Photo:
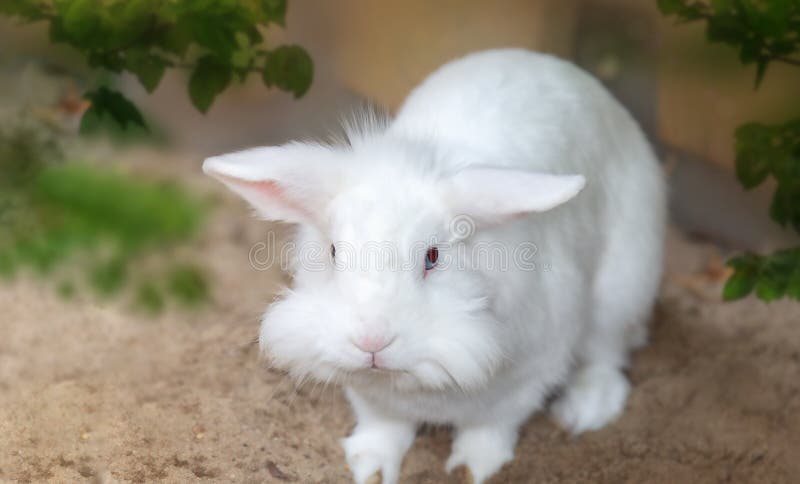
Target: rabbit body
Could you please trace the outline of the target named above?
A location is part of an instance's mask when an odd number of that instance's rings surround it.
[[[295,288],[265,314],[260,341],[275,363],[296,376],[343,383],[358,421],[351,436],[343,440],[348,463],[358,484],[380,470],[385,484],[398,481],[402,459],[422,422],[454,426],[454,447],[445,469],[465,465],[476,482],[482,482],[513,458],[519,427],[556,391],[561,391],[551,410],[558,421],[572,433],[599,429],[623,411],[630,386],[622,372],[632,349],[645,343],[647,322],[660,282],[665,220],[665,188],[660,167],[638,125],[597,81],[568,62],[517,48],[477,52],[442,66],[415,89],[387,127],[352,133],[347,148],[296,145],[245,152],[206,161],[206,170],[221,177],[267,217],[299,222],[298,240],[305,243],[336,241],[334,258],[353,261],[359,257],[345,254],[338,241],[347,241],[356,254],[371,240],[391,239],[405,249],[432,231],[440,260],[431,270],[416,267],[388,275],[386,270],[337,271],[333,266],[314,271],[295,265]],[[314,160],[314,173],[293,174],[295,159]],[[272,167],[259,172],[243,168],[253,156]],[[325,172],[332,164],[343,167],[335,172]],[[431,265],[432,251],[428,248],[425,263]],[[327,325],[307,320],[328,319]]]

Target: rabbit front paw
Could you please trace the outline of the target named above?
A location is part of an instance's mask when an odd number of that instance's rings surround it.
[[[617,418],[624,409],[628,394],[631,386],[619,369],[601,365],[590,365],[578,370],[564,392],[553,405],[551,411],[562,427],[575,434],[599,429]]]
[[[384,427],[374,427],[358,430],[349,437],[342,440],[347,462],[352,472],[355,484],[394,484],[398,482],[401,464],[405,453],[414,435],[414,429],[398,428],[391,426]]]
[[[446,463],[445,470],[449,473],[461,465],[465,466],[467,471],[466,481],[472,484],[481,484],[500,469],[505,463],[512,460],[517,437],[516,430],[509,430],[486,427],[479,427],[475,428],[459,428],[454,440],[451,454]]]

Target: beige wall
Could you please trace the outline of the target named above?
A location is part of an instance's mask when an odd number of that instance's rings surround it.
[[[300,28],[303,21],[312,17],[325,17],[329,36],[324,46],[318,46],[318,51],[326,50],[322,55],[329,56],[333,75],[347,86],[373,100],[391,108],[396,108],[411,88],[427,74],[446,61],[473,51],[496,47],[519,46],[565,55],[570,53],[577,2],[570,0],[435,0],[374,1],[362,0],[341,0],[334,2],[322,2],[311,0],[293,0],[289,29]]]
[[[777,64],[770,65],[760,89],[754,89],[755,67],[742,67],[735,49],[723,45],[707,43],[702,25],[675,25],[673,21],[663,20],[661,24],[661,60],[659,64],[659,102],[660,136],[671,143],[689,150],[730,169],[734,158],[734,132],[737,126],[749,121],[780,122],[800,114],[800,99],[797,95],[800,84],[800,69]]]

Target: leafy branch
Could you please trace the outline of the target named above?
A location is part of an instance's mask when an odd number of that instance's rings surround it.
[[[706,34],[709,41],[727,44],[738,49],[740,61],[746,65],[755,63],[757,68],[755,86],[759,86],[770,63],[775,61],[800,66],[800,58],[793,56],[800,48],[800,3],[795,0],[657,0],[659,8],[663,14],[677,16],[683,23],[701,20],[706,21]]]
[[[770,216],[782,226],[791,226],[795,231],[800,232],[800,118],[782,125],[770,126],[757,123],[749,123],[738,128],[736,132],[736,174],[741,184],[747,189],[752,189],[771,178],[777,183],[770,209]]]
[[[741,298],[754,291],[758,298],[766,301],[770,301],[784,297],[789,297],[800,300],[800,247],[779,251],[767,256],[749,253],[733,258],[727,264],[734,269],[734,273],[726,283],[723,292],[723,299],[728,300],[733,300]]]
[[[709,41],[724,43],[738,49],[740,61],[744,64],[756,64],[755,87],[759,88],[770,62],[779,62],[800,67],[800,3],[796,0],[656,0],[663,14],[676,16],[682,22],[706,21],[706,34]],[[772,125],[749,123],[739,127],[735,132],[736,176],[745,189],[752,189],[772,178],[776,186],[770,206],[770,217],[784,227],[789,226],[800,233],[800,118],[782,124]],[[757,297],[766,301],[787,297],[800,300],[800,248],[792,248],[765,255],[748,253],[727,261],[733,272],[723,288],[723,298],[727,300],[741,299],[754,291]]]
[[[289,44],[268,49],[262,34],[262,30],[272,25],[285,25],[286,0],[5,0],[0,5],[0,13],[31,22],[46,22],[49,26],[49,35],[52,42],[70,45],[84,55],[89,66],[119,74],[125,72],[133,74],[148,92],[154,92],[168,69],[187,69],[191,72],[188,84],[188,92],[192,103],[201,112],[207,112],[216,97],[236,79],[243,82],[251,73],[260,75],[265,85],[290,92],[297,98],[307,93],[313,77],[313,63],[303,47]],[[87,114],[106,115],[123,127],[129,124],[144,126],[144,120],[135,105],[118,92],[104,86],[88,91],[84,97],[92,102]]]

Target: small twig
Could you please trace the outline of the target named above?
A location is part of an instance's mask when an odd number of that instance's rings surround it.
[[[800,67],[800,59],[789,58],[787,57],[778,56],[773,58],[774,60],[782,62],[788,64]]]
[[[170,67],[178,69],[182,69],[193,70],[197,65],[190,63],[183,63],[171,63]],[[264,69],[254,65],[246,68],[242,68],[236,67],[235,70],[245,70],[249,72],[256,73],[261,73]]]

